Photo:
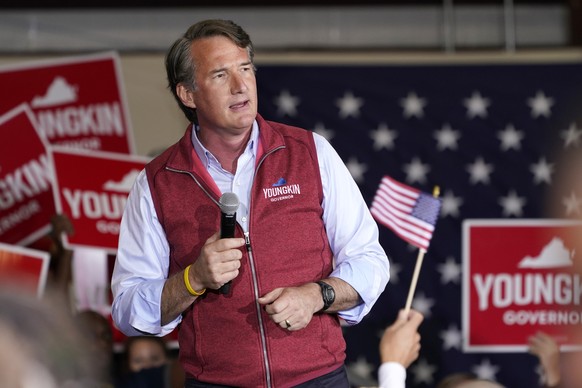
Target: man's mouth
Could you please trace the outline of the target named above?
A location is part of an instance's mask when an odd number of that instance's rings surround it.
[[[229,107],[232,109],[239,109],[243,108],[249,104],[249,102],[250,101],[246,100],[239,103],[234,104]]]

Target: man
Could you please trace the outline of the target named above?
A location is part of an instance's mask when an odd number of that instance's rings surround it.
[[[181,140],[147,165],[132,189],[122,221],[118,254],[112,280],[114,321],[126,335],[150,334],[166,335],[179,325],[180,358],[187,377],[186,387],[239,386],[273,387],[292,386],[348,387],[344,364],[345,346],[338,317],[353,325],[367,314],[388,282],[389,268],[387,257],[377,240],[379,232],[358,189],[335,150],[321,137],[308,131],[264,120],[257,112],[257,95],[252,43],[244,30],[230,21],[210,20],[195,24],[168,50],[166,65],[170,89],[191,124]],[[220,238],[219,198],[225,192],[234,192],[240,201],[234,238]],[[229,294],[217,292],[227,282],[232,282]]]

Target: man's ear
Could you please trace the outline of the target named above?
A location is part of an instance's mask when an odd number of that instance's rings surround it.
[[[188,88],[182,84],[178,84],[176,87],[176,92],[182,103],[186,106],[191,108],[196,109],[196,104],[195,106],[194,100],[193,93],[190,88]]]

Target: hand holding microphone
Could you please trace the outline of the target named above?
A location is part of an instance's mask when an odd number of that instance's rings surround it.
[[[219,200],[219,203],[221,211],[221,219],[220,238],[233,238],[235,235],[236,215],[239,205],[239,200],[236,194],[231,192],[227,192],[222,195]],[[232,281],[229,281],[219,288],[219,294],[226,294],[230,293]]]

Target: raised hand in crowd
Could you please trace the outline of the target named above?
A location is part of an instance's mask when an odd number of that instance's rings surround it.
[[[531,353],[537,356],[543,369],[545,377],[545,387],[555,387],[559,386],[561,380],[560,367],[560,350],[556,341],[549,335],[543,332],[539,332],[532,336],[528,340],[530,353]]]
[[[382,363],[389,362],[397,362],[406,368],[419,357],[420,346],[420,335],[417,330],[424,318],[421,313],[411,309],[407,316],[404,310],[400,310],[396,321],[385,330],[380,342],[380,354]]]
[[[67,293],[71,279],[71,264],[73,251],[64,248],[62,237],[64,234],[71,235],[75,232],[72,224],[68,217],[62,214],[55,214],[51,219],[51,229],[48,235],[51,244],[49,248],[49,252],[51,256],[50,262],[49,285],[60,292]]]
[[[385,330],[382,336],[379,346],[380,357],[382,363],[379,370],[379,385],[383,388],[405,388],[406,368],[418,358],[420,349],[420,335],[417,330],[424,318],[421,313],[411,309],[408,313],[404,310],[400,310],[397,317],[396,321]]]

